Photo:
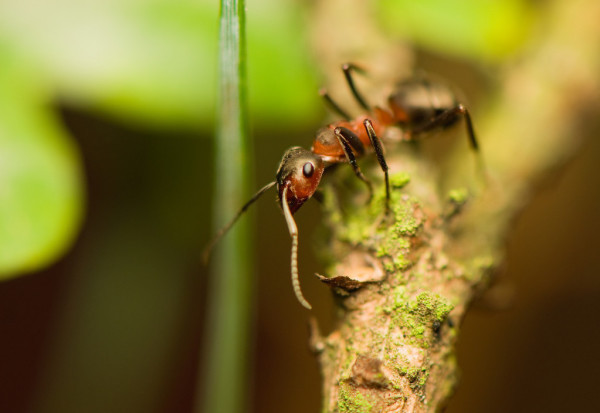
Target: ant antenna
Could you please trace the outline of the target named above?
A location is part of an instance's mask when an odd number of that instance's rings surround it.
[[[362,108],[367,111],[371,111],[370,106],[366,103],[365,99],[361,96],[355,86],[352,76],[351,71],[354,70],[360,72],[364,71],[362,69],[351,63],[347,63],[342,65],[342,69],[344,73],[345,77],[353,95]]]
[[[287,191],[290,186],[286,184],[283,189],[283,192],[281,198],[281,204],[288,227],[291,238],[292,236],[291,259],[291,276],[293,288],[297,299],[303,306],[309,310],[313,308],[304,297],[301,290],[299,281],[298,270],[298,262],[297,258],[298,246],[298,231],[297,226],[294,220],[287,201]]]
[[[252,197],[237,213],[229,223],[219,230],[217,234],[213,238],[203,251],[202,256],[203,263],[206,265],[208,261],[213,248],[218,241],[226,234],[235,223],[238,219],[247,209],[250,205],[254,202],[265,192],[271,188],[276,185],[276,180],[266,185],[257,192]]]

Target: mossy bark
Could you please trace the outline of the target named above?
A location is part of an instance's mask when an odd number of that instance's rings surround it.
[[[401,142],[387,146],[387,157],[392,173],[392,212],[385,215],[383,185],[369,204],[359,194],[366,192],[360,186],[343,200],[343,192],[326,193],[325,216],[331,230],[330,248],[332,264],[323,280],[336,294],[339,319],[336,328],[324,338],[313,322],[312,347],[318,357],[323,375],[323,412],[409,412],[438,411],[445,405],[457,382],[457,364],[454,348],[466,310],[475,297],[486,289],[503,260],[504,242],[512,222],[540,182],[570,157],[580,142],[588,122],[594,122],[599,108],[600,74],[600,3],[594,0],[571,1],[555,1],[548,5],[540,25],[543,31],[526,55],[499,73],[498,94],[492,98],[489,113],[479,115],[475,121],[482,150],[480,154],[472,154],[464,143],[448,154],[442,166],[429,153],[416,145]],[[343,60],[381,62],[392,73],[408,73],[411,54],[383,41],[376,27],[367,25],[361,35],[364,53],[356,55],[356,50],[336,50],[336,38],[352,43],[352,33],[337,33],[329,44],[319,43],[318,56],[333,60],[331,76],[340,76],[335,71]],[[315,14],[315,30],[326,30],[326,19],[336,7],[348,7],[344,1],[332,0],[320,3]],[[364,39],[379,40],[377,50],[370,50]],[[353,178],[338,168],[336,181]],[[374,169],[370,175],[375,179],[382,173]],[[361,12],[361,26],[368,13]],[[397,60],[386,60],[386,54]]]

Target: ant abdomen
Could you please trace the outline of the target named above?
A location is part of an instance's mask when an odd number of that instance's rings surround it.
[[[432,121],[447,111],[455,108],[458,104],[455,96],[447,86],[432,80],[420,76],[399,82],[393,93],[388,98],[389,107],[393,114],[397,125],[408,131],[422,131],[433,129]],[[445,119],[443,123],[436,124],[435,127],[448,127],[455,123],[459,120],[459,116],[450,116]]]
[[[402,129],[406,135],[407,139],[413,139],[414,135],[438,129],[443,129],[453,125],[463,118],[465,123],[470,144],[474,150],[478,150],[478,145],[473,128],[469,112],[464,105],[459,102],[450,88],[445,84],[421,75],[400,82],[393,93],[388,97],[388,104],[392,114],[394,123]]]

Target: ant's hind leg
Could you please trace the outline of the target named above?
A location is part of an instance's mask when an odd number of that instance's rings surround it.
[[[477,141],[472,123],[471,117],[469,111],[461,104],[457,105],[457,109],[464,117],[466,127],[472,150],[474,150],[476,155],[476,172],[483,186],[487,180],[487,174],[485,165],[482,153],[479,149],[478,141]]]
[[[379,138],[376,134],[372,125],[372,123],[369,119],[365,119],[363,123],[375,152],[378,161],[384,173],[385,178],[386,196],[386,213],[390,212],[390,192],[389,175],[388,171],[389,169],[385,159],[381,142]]]
[[[456,116],[461,115],[464,119],[470,146],[473,151],[474,151],[476,164],[476,172],[482,183],[485,184],[488,178],[485,165],[474,130],[470,114],[467,108],[463,105],[459,103],[453,108],[446,110],[436,117],[434,118],[427,124],[418,129],[413,130],[413,134],[417,134],[432,129],[439,126],[443,126],[451,123]]]
[[[479,150],[479,146],[477,141],[472,123],[471,117],[469,112],[461,103],[458,106],[459,113],[463,114],[471,146],[473,150],[477,151]]]
[[[355,86],[353,78],[351,73],[353,70],[356,71],[363,72],[360,68],[355,65],[351,63],[347,63],[341,66],[344,73],[346,80],[351,91],[356,100],[363,109],[367,111],[371,110],[370,106],[366,102],[366,101],[358,91]]]
[[[348,85],[354,97],[361,107],[367,111],[371,110],[370,106],[366,102],[366,101],[358,91],[355,85],[352,75],[352,71],[357,71],[362,72],[362,69],[351,63],[342,64],[342,69]],[[327,106],[334,112],[343,118],[349,121],[353,118],[334,101],[326,90],[323,88],[318,92],[325,101]]]
[[[443,112],[434,118],[427,124],[419,128],[414,129],[413,132],[415,134],[436,128],[437,127],[447,125],[454,118],[458,115],[462,115],[464,119],[471,148],[477,152],[479,147],[475,134],[470,114],[467,108],[463,104],[459,104],[454,107]]]
[[[323,88],[319,90],[319,92],[320,96],[324,99],[326,104],[331,110],[339,115],[346,120],[350,122],[351,118],[347,112],[346,112],[334,101],[326,90],[326,89]]]

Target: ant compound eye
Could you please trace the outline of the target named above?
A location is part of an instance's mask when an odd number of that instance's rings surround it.
[[[303,169],[303,175],[308,178],[309,178],[313,175],[315,168],[313,164],[309,162],[308,162],[304,164]]]

